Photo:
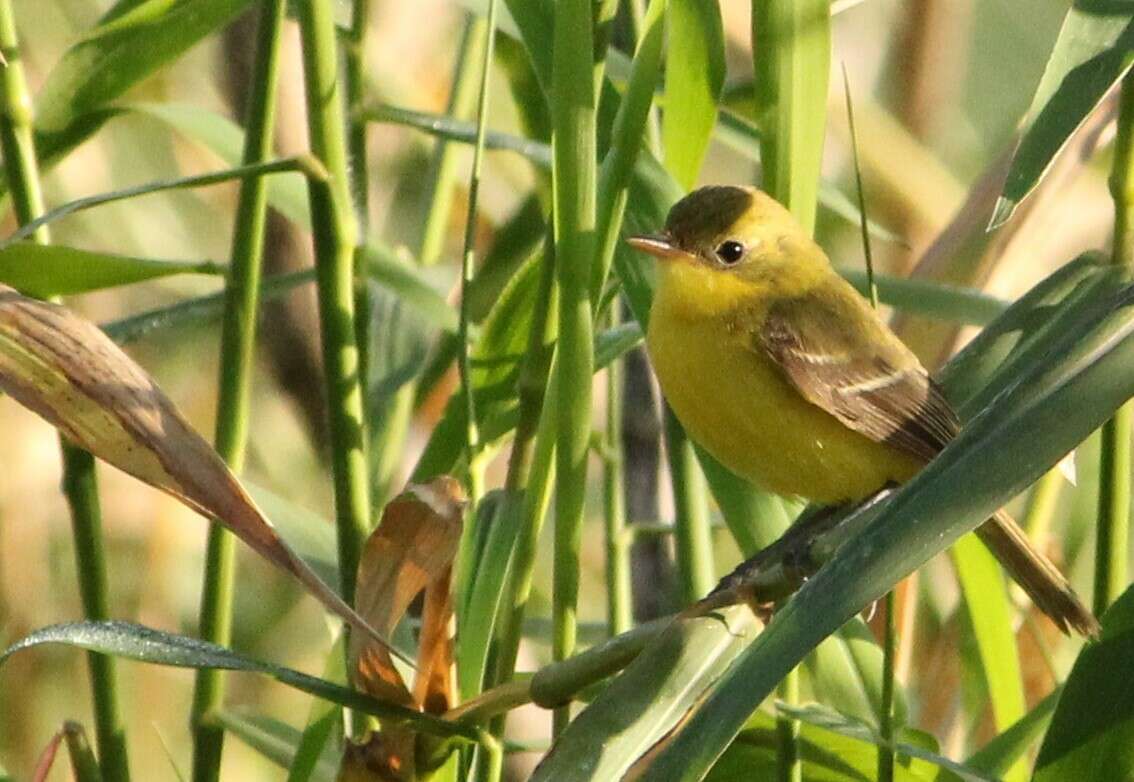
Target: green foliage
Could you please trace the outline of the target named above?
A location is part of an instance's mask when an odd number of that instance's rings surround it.
[[[967,532],[1053,467],[1134,394],[1134,298],[1125,269],[1134,204],[1134,77],[1130,77],[1134,8],[1125,0],[1074,0],[1056,38],[991,0],[940,17],[882,3],[754,0],[750,23],[727,4],[681,0],[506,0],[491,31],[486,0],[454,0],[437,17],[406,26],[394,4],[375,15],[366,0],[290,3],[303,68],[303,101],[258,71],[244,129],[219,96],[234,44],[216,52],[229,23],[259,4],[241,0],[119,0],[100,19],[52,2],[40,21],[30,0],[0,0],[5,57],[0,132],[9,200],[22,226],[0,240],[0,282],[33,297],[96,295],[73,303],[169,385],[198,427],[211,425],[214,343],[222,343],[219,452],[239,464],[247,430],[251,494],[298,562],[349,597],[360,547],[401,481],[459,475],[473,500],[452,577],[456,636],[433,642],[453,657],[455,682],[430,684],[450,700],[426,712],[369,693],[342,637],[328,651],[316,617],[250,559],[230,576],[206,576],[206,591],[235,577],[237,641],[247,652],[126,622],[84,621],[35,629],[0,657],[0,685],[32,703],[26,725],[4,723],[3,762],[21,772],[76,704],[65,677],[45,691],[68,656],[40,656],[19,671],[14,652],[51,643],[166,666],[259,673],[197,708],[194,778],[254,774],[239,765],[257,755],[295,781],[335,779],[349,742],[372,715],[399,761],[410,758],[420,778],[498,782],[518,724],[504,717],[524,703],[546,710],[535,779],[746,779],[788,774],[830,782],[874,779],[880,756],[894,755],[893,780],[1025,779],[1118,779],[1134,765],[1127,688],[1134,598],[1128,589],[1106,615],[1098,644],[1055,639],[1017,606],[998,566]],[[961,437],[910,483],[865,509],[843,512],[808,552],[823,567],[784,594],[773,617],[740,603],[700,616],[638,621],[611,639],[600,628],[626,626],[631,598],[669,599],[666,579],[607,585],[599,574],[631,573],[631,544],[661,535],[660,556],[680,565],[685,599],[782,536],[801,506],[748,485],[671,427],[660,492],[677,530],[650,516],[611,523],[600,547],[599,496],[615,516],[624,493],[651,483],[622,439],[646,407],[617,375],[597,394],[596,377],[641,345],[654,292],[653,267],[622,238],[659,229],[672,202],[701,182],[759,182],[797,213],[860,291],[868,290],[857,252],[861,205],[847,196],[849,149],[840,116],[827,117],[832,51],[887,51],[854,82],[879,86],[854,102],[874,132],[862,134],[861,170],[873,212],[862,221],[877,244],[879,301],[899,311],[905,337],[925,318],[981,330],[935,375],[967,424]],[[190,628],[196,594],[167,598],[166,572],[195,583],[196,549],[176,549],[133,516],[168,516],[130,498],[119,482],[103,496],[110,545],[88,546],[78,524],[79,582],[110,573],[107,614]],[[1076,582],[1103,579],[1102,603],[1125,585],[1129,423],[1107,425],[1101,468],[1079,457],[1080,486],[1053,509],[1050,549]],[[1069,216],[1086,231],[1111,215],[1061,185],[1015,209],[1054,174],[1057,156],[1125,78],[1111,189],[1118,217],[1114,264],[1097,252],[1067,259],[1085,240],[1052,235]],[[893,732],[883,717],[883,652],[864,610],[899,581],[953,543],[954,574],[931,568],[908,600],[911,668],[895,688]],[[103,735],[122,735],[118,718],[97,705],[114,683],[95,667],[94,753],[74,725],[62,732],[90,778],[126,779],[125,750],[103,749]],[[1022,62],[1033,60],[1037,88],[1013,157],[995,161],[988,117],[1011,126],[998,97]],[[33,531],[53,559],[8,579],[54,595],[60,535],[53,524]],[[70,602],[23,608],[6,585],[0,607],[13,629],[75,613]],[[921,166],[973,185],[965,206],[923,188]],[[153,692],[147,669],[130,665],[121,701],[131,726],[143,712],[135,691]],[[6,545],[33,547],[14,531],[39,508],[12,506],[0,481]],[[295,301],[316,289],[321,343],[294,326]],[[976,246],[995,275],[988,286],[949,284],[951,268],[977,269]],[[495,42],[478,125],[468,121],[488,36]],[[392,634],[401,650],[416,648],[428,623],[415,615]],[[292,125],[306,125],[305,151],[284,157],[273,150],[271,123],[290,154]],[[995,38],[1025,52],[1007,64],[976,44]],[[98,498],[69,471],[68,494],[80,509]],[[788,671],[799,668],[793,703],[770,701]],[[302,404],[306,423],[274,401],[278,384]],[[479,137],[484,170],[468,180],[462,169]],[[251,360],[256,319],[275,347]],[[323,671],[319,678],[265,660],[294,658]],[[150,753],[130,752],[137,779],[152,774]],[[283,353],[307,358],[298,379],[281,370]],[[179,734],[168,753],[176,769],[188,753]],[[266,260],[290,268],[259,278],[260,246]],[[1101,484],[1104,521],[1094,527],[1094,485]],[[305,244],[315,253],[316,269],[294,267]],[[23,86],[24,65],[41,87],[33,102]],[[33,449],[13,442],[15,475]],[[233,264],[201,260],[222,257],[232,225]],[[595,613],[605,604],[623,615],[607,625]],[[1000,234],[977,241],[990,213]],[[161,725],[187,722],[162,704]],[[41,203],[36,154],[49,174]],[[468,226],[463,256],[454,225]],[[540,534],[552,506],[555,534]],[[1100,530],[1094,559],[1081,555]]]
[[[1130,680],[1121,673],[1128,670],[1134,655],[1134,590],[1128,589],[1114,604],[1102,618],[1103,629],[1099,642],[1084,648],[1067,679],[1036,761],[1036,780],[1040,782],[1073,779],[1089,781],[1128,778],[1134,771],[1134,718],[1131,709]]]

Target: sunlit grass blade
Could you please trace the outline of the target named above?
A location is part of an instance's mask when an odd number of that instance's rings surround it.
[[[329,0],[311,0],[298,5],[306,90],[308,134],[312,152],[328,171],[328,183],[308,183],[316,262],[322,347],[329,420],[341,584],[344,600],[351,602],[361,543],[370,528],[370,490],[365,438],[365,417],[359,346],[356,340],[354,305],[354,246],[357,240],[357,226],[350,197],[342,87],[338,74],[339,58],[333,11]]]
[[[803,227],[810,232],[814,228],[826,118],[827,91],[830,62],[830,5],[828,0],[758,0],[751,5],[756,81],[756,119],[761,131],[761,154],[763,174],[763,189],[789,208]]]
[[[1023,717],[1026,709],[1024,687],[1020,669],[1020,656],[1016,642],[1013,616],[1006,583],[1000,566],[990,552],[973,536],[963,536],[952,549],[953,559],[976,642],[980,664],[996,728],[1000,732]],[[1026,768],[1018,763],[1004,777],[1010,780],[1026,779]]]

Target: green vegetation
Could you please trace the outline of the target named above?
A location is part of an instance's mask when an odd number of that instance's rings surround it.
[[[0,190],[0,431],[5,432],[0,514],[0,778],[99,779],[478,780],[906,780],[1117,780],[1133,775],[1134,590],[1129,589],[1134,313],[1134,7],[1125,0],[1067,0],[1023,10],[1007,0],[877,2],[638,0],[440,0],[427,4],[342,0],[0,1]],[[638,355],[653,293],[651,264],[621,239],[659,229],[672,202],[698,183],[760,183],[797,215],[935,373],[967,426],[915,480],[865,507],[823,517],[746,484],[702,452],[655,396]],[[1025,601],[969,531],[1006,504],[1101,616],[1100,640],[1063,637]],[[773,615],[741,603],[672,619],[738,564],[776,541],[804,513],[809,562],[767,551],[745,588],[778,603]],[[62,431],[61,453],[37,414]]]

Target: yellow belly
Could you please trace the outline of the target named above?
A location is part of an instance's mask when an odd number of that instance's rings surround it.
[[[652,314],[646,343],[663,393],[691,437],[733,472],[777,494],[802,497],[825,504],[865,498],[887,484],[907,481],[921,466],[914,458],[851,430],[823,410],[807,401],[789,384],[772,361],[746,342],[751,338],[731,331],[722,318],[685,318],[666,309],[665,302],[657,302]]]

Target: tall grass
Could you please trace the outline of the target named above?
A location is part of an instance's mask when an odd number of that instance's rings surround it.
[[[0,80],[3,90],[0,101],[0,147],[3,151],[7,187],[18,224],[24,225],[40,217],[45,209],[33,132],[32,101],[25,78],[13,7],[9,0],[0,0],[0,47],[6,59]],[[110,615],[107,568],[102,527],[102,513],[94,458],[61,436],[59,443],[62,460],[62,490],[70,509],[73,542],[84,617],[93,620],[106,620]],[[109,656],[90,652],[88,663],[99,758],[99,770],[104,778],[113,782],[129,779],[128,755],[124,722],[119,703],[116,662]],[[46,226],[39,226],[30,239],[37,244],[49,244],[50,236]]]

